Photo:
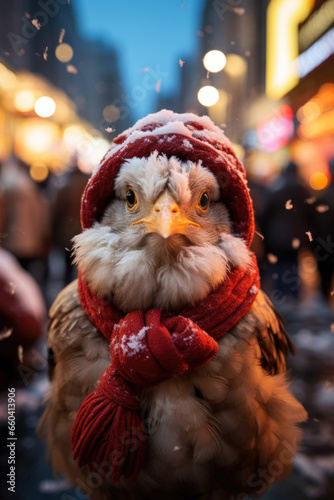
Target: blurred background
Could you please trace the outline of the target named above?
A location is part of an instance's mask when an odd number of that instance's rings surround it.
[[[290,478],[272,488],[265,496],[266,500],[293,499],[334,499],[334,178],[334,0],[155,0],[118,2],[113,0],[13,0],[1,3],[0,34],[0,437],[1,495],[7,493],[8,452],[6,448],[8,387],[16,387],[17,478],[16,499],[85,499],[78,486],[72,489],[63,479],[54,480],[51,469],[47,467],[44,447],[35,436],[42,398],[47,385],[47,356],[45,345],[47,310],[61,289],[77,275],[71,259],[71,238],[80,231],[80,198],[90,173],[108,149],[111,140],[141,117],[161,109],[209,115],[225,131],[246,168],[254,204],[257,230],[252,247],[258,258],[264,290],[280,312],[299,353],[289,360],[293,392],[310,413],[304,428],[304,441]]]

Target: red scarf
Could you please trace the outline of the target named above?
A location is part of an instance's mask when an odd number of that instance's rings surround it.
[[[103,477],[110,473],[112,481],[118,481],[123,474],[134,480],[144,464],[147,436],[139,414],[139,398],[140,388],[153,386],[175,375],[179,375],[204,365],[215,356],[218,351],[217,341],[247,313],[256,297],[259,286],[259,274],[255,256],[252,253],[252,265],[247,269],[233,268],[223,282],[203,300],[198,302],[192,307],[185,308],[176,316],[154,309],[147,311],[133,311],[124,316],[112,303],[104,301],[92,293],[79,272],[79,296],[81,304],[88,317],[110,343],[111,358],[112,362],[103,374],[96,390],[87,396],[81,405],[72,429],[71,438],[74,459],[78,460],[78,466],[88,465],[90,470],[98,470]]]

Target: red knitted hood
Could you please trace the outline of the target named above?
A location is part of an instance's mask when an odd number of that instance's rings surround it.
[[[243,238],[250,247],[254,233],[254,216],[252,203],[247,185],[245,170],[242,164],[238,159],[229,141],[224,134],[222,130],[215,126],[208,116],[199,117],[191,113],[177,114],[167,110],[163,110],[139,120],[136,124],[114,139],[109,150],[95,170],[84,191],[81,207],[81,221],[83,230],[91,227],[95,221],[99,221],[106,207],[113,197],[114,191],[114,181],[123,163],[127,160],[134,157],[142,158],[148,157],[156,151],[168,158],[175,157],[182,161],[200,162],[214,174],[219,185],[222,200],[228,207],[233,226],[233,233]]]

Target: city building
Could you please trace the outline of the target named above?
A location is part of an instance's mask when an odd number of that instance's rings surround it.
[[[131,114],[123,118],[118,130],[116,123],[110,122],[103,117],[103,110],[114,103],[124,93],[118,65],[118,57],[116,51],[102,42],[96,41],[89,41],[82,38],[77,25],[74,7],[68,0],[15,0],[4,3],[0,20],[0,38],[1,56],[5,62],[14,68],[19,70],[23,69],[46,78],[54,85],[63,90],[74,102],[80,115],[102,133],[110,139],[114,135],[106,132],[105,128],[114,129],[119,132],[131,124]],[[109,112],[109,118],[116,119],[118,114],[111,116]]]

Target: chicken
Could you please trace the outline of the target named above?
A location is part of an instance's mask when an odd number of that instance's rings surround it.
[[[285,331],[281,318],[260,288],[256,260],[249,248],[254,232],[254,215],[243,168],[222,131],[207,118],[188,114],[179,115],[163,110],[144,119],[115,139],[109,151],[95,170],[83,196],[81,212],[83,232],[74,238],[75,256],[80,278],[62,291],[51,308],[48,341],[51,383],[44,414],[39,425],[39,433],[45,441],[55,474],[63,473],[92,500],[169,498],[186,499],[247,498],[248,494],[259,496],[275,481],[285,478],[290,472],[302,436],[297,424],[306,420],[306,412],[289,391],[284,357],[295,348]]]

